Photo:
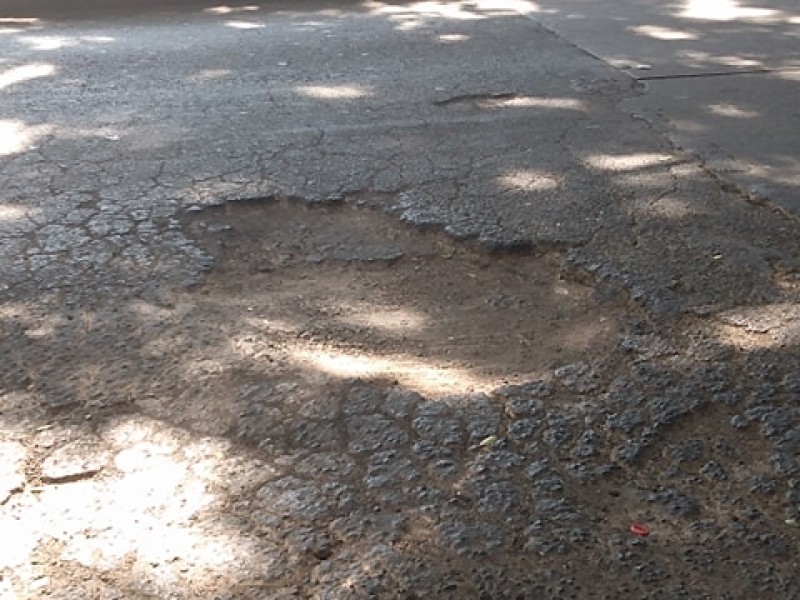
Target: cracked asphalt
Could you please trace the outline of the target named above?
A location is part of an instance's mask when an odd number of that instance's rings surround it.
[[[628,108],[648,91],[634,79],[538,24],[530,5],[474,3],[267,7],[183,5],[146,14],[8,17],[0,21],[0,456],[0,598],[436,598],[796,597],[800,498],[800,372],[797,365],[800,280],[797,216],[767,197],[747,195]]]

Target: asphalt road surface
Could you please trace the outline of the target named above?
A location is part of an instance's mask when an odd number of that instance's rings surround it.
[[[791,92],[794,55],[781,37],[762,108],[709,98],[719,77],[677,110],[641,71],[672,76],[680,61],[620,64],[644,52],[607,16],[524,2],[219,5],[146,1],[137,3],[0,3],[0,456],[0,540],[1,598],[416,598],[793,597],[798,581],[800,411],[797,406],[800,273]],[[700,113],[745,122],[747,110],[782,136],[775,144],[716,125],[691,128]],[[766,26],[790,34],[798,25],[789,7],[756,14],[729,3],[743,32]],[[641,39],[702,32],[680,28],[666,9],[642,7]],[[605,38],[570,26],[570,13],[604,23]]]

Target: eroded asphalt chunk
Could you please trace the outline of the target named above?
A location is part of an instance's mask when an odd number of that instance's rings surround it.
[[[0,590],[10,597],[108,598],[615,597],[791,597],[798,585],[800,377],[796,358],[798,251],[794,218],[748,202],[616,104],[637,91],[628,79],[522,17],[474,12],[462,20],[402,9],[335,15],[248,12],[241,22],[212,13],[134,21],[130,25],[25,23],[0,41],[13,74],[0,127],[17,141],[0,143],[0,311],[0,532]],[[59,45],[51,67],[27,67],[32,41]]]

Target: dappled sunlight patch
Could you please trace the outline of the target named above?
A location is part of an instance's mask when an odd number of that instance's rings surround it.
[[[800,69],[789,69],[780,71],[773,74],[774,76],[784,80],[791,81],[795,81],[800,82]]]
[[[464,3],[468,6],[473,6],[481,11],[485,11],[493,15],[498,14],[509,13],[533,14],[541,11],[540,7],[537,3],[526,0],[473,0],[475,1]]]
[[[27,522],[17,531],[0,520],[5,533],[14,532],[14,544],[2,544],[0,566],[13,568],[27,564],[40,544],[57,542],[59,558],[96,571],[108,571],[134,565],[146,566],[147,579],[157,585],[188,589],[222,577],[235,577],[250,567],[261,549],[240,531],[222,526],[215,514],[225,499],[228,485],[241,486],[242,469],[247,467],[228,442],[212,438],[194,439],[184,430],[142,416],[122,416],[100,425],[97,435],[89,435],[107,458],[99,473],[76,481],[51,483],[20,495],[17,500]],[[260,462],[249,466],[257,469]]]
[[[34,149],[36,142],[53,131],[52,126],[46,125],[42,125],[30,126],[19,120],[0,120],[0,156],[8,156],[20,153]]]
[[[114,37],[97,35],[72,37],[62,36],[34,35],[36,36],[22,36],[17,39],[28,46],[33,50],[42,51],[50,51],[74,47],[85,44],[106,44],[114,41]]]
[[[366,5],[375,14],[383,15],[395,19],[426,17],[440,17],[458,20],[474,20],[482,18],[466,7],[461,3],[452,3],[429,1],[397,5],[387,4],[380,2],[370,2]]]
[[[632,31],[637,34],[655,39],[667,41],[674,41],[693,40],[697,39],[697,35],[691,32],[651,25],[642,25],[628,28]]]
[[[685,51],[678,54],[679,58],[687,62],[691,66],[695,68],[706,68],[710,65],[717,66],[732,67],[745,69],[764,68],[764,62],[751,58],[747,58],[736,55],[713,55],[706,52],[696,51]]]
[[[25,65],[14,67],[0,73],[0,90],[15,84],[22,82],[53,75],[56,71],[55,65],[44,63],[34,63]]]
[[[597,169],[616,172],[620,172],[639,170],[666,165],[675,159],[672,155],[652,153],[613,154],[597,154],[588,156],[585,161],[589,166]]]
[[[405,387],[427,395],[437,396],[466,391],[489,391],[495,387],[497,383],[478,378],[467,369],[433,364],[421,358],[412,358],[405,356],[381,356],[364,352],[339,350],[325,347],[305,346],[299,345],[289,353],[291,357],[300,367],[317,369],[338,378],[356,378],[395,379]]]
[[[60,126],[53,132],[57,134],[59,140],[77,140],[89,138],[95,138],[115,142],[121,141],[122,136],[131,133],[130,129],[127,130],[109,125],[102,125],[95,127],[76,127]],[[151,136],[139,136],[133,138],[135,142],[139,142],[142,137],[150,138]]]
[[[414,2],[400,5],[372,0],[368,0],[364,5],[372,14],[383,16],[396,23],[396,28],[400,31],[410,31],[423,26],[428,19],[450,19],[456,21],[472,21],[502,16],[527,15],[539,12],[540,8],[536,3],[525,0],[479,0],[460,2],[438,2],[434,1]]]
[[[714,21],[728,21],[743,20],[770,21],[780,17],[781,13],[774,9],[760,7],[748,6],[737,0],[684,0],[683,8],[677,15],[683,18]]]
[[[764,350],[769,349],[778,348],[784,344],[771,333],[760,333],[751,331],[735,326],[724,323],[719,323],[714,328],[714,333],[717,340],[721,343],[738,349],[742,351]]]
[[[670,196],[666,196],[660,198],[648,205],[645,211],[648,216],[658,217],[671,220],[677,220],[698,214],[697,208],[690,202],[682,198],[678,198]]]
[[[31,219],[36,217],[41,212],[40,209],[24,206],[4,204],[0,204],[0,223],[17,221],[25,219]]]
[[[536,97],[526,96],[518,96],[510,99],[501,101],[497,103],[498,106],[505,107],[540,108],[581,111],[586,110],[586,106],[583,101],[572,98]]]
[[[511,92],[498,92],[496,93],[486,93],[464,94],[458,95],[434,102],[437,106],[470,105],[486,110],[509,109],[517,108],[526,109],[571,110],[578,111],[586,111],[586,105],[580,100],[572,98],[558,97],[542,97],[521,95]]]
[[[468,2],[440,2],[432,1],[414,2],[402,5],[372,1],[363,4],[374,14],[385,16],[400,23],[399,29],[410,29],[415,28],[423,24],[425,19],[440,18],[455,20],[476,20],[508,15],[531,14],[540,12],[540,8],[536,3],[525,0],[476,0]]]
[[[715,115],[732,118],[746,118],[744,119],[755,118],[761,115],[759,112],[741,107],[731,103],[722,103],[720,104],[713,104],[708,107],[709,112]]]
[[[26,18],[2,17],[0,20],[0,35],[5,34],[15,34],[38,30],[42,28],[40,19],[31,17]]]
[[[671,120],[671,121],[676,128],[680,131],[691,133],[702,133],[708,131],[709,126],[706,124],[691,120],[675,118]]]
[[[350,100],[367,97],[371,95],[371,91],[361,86],[353,84],[341,84],[337,85],[303,85],[296,88],[299,93],[308,97],[323,100]]]
[[[419,331],[429,324],[429,319],[420,311],[402,307],[378,307],[366,305],[349,307],[344,310],[344,314],[338,317],[341,322],[364,327],[368,327],[391,332]]]
[[[765,333],[781,329],[789,324],[800,324],[800,304],[794,303],[777,303],[750,307],[739,307],[718,313],[717,318],[725,323],[736,326],[755,333]]]
[[[247,317],[244,322],[254,330],[259,331],[291,333],[298,331],[298,327],[287,320],[281,319],[258,317]]]
[[[257,11],[261,8],[256,5],[237,6],[233,7],[226,5],[221,5],[204,9],[203,12],[215,15],[226,15],[239,12],[250,12]]]
[[[20,302],[15,302],[7,301],[0,304],[0,319],[14,320],[18,320],[21,322],[33,322],[34,317],[33,317],[29,308],[24,304]]]
[[[9,24],[18,25],[34,25],[40,23],[40,19],[35,17],[0,17],[0,25],[5,25]]]
[[[24,522],[0,512],[0,532],[2,532],[4,543],[0,544],[0,569],[25,568],[38,542],[37,530],[30,522]],[[15,600],[18,596],[9,595],[9,600]]]
[[[265,23],[258,21],[229,20],[225,22],[225,26],[231,28],[243,30],[261,29],[265,27]]]
[[[559,180],[551,174],[533,169],[515,169],[497,178],[498,183],[502,188],[513,191],[536,192],[556,189],[559,185]]]
[[[35,324],[25,330],[25,335],[30,338],[51,338],[56,335],[60,327],[63,327],[68,321],[62,316],[53,314],[55,315],[49,315],[42,319],[37,321]]]
[[[189,77],[189,81],[196,82],[202,82],[215,80],[224,78],[232,75],[232,71],[228,69],[204,69]]]
[[[776,303],[765,305],[733,308],[715,314],[715,334],[720,341],[743,350],[778,348],[800,344],[800,303]]]
[[[168,319],[178,314],[184,314],[189,311],[192,307],[186,307],[166,308],[153,303],[142,300],[134,300],[129,304],[128,308],[130,312],[137,316],[143,321],[160,321]]]
[[[455,43],[468,41],[470,38],[470,36],[462,34],[443,34],[438,36],[438,40],[444,43]]]

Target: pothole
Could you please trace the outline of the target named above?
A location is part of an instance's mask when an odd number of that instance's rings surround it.
[[[382,213],[343,202],[323,205],[270,200],[234,202],[185,215],[187,233],[216,258],[216,265],[192,294],[223,309],[228,323],[240,324],[228,333],[231,346],[255,361],[269,360],[272,365],[315,372],[334,377],[386,379],[428,395],[491,390],[500,385],[539,378],[560,364],[604,358],[618,344],[626,302],[624,294],[599,294],[595,288],[567,277],[562,254],[535,255],[529,252],[490,253],[478,245],[456,241],[438,231],[417,229]]]

